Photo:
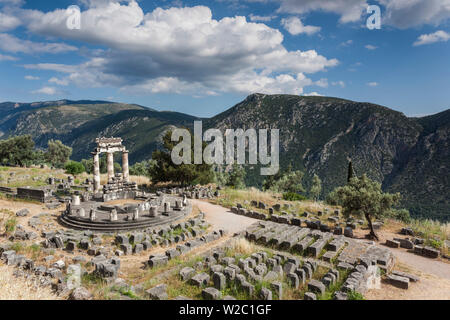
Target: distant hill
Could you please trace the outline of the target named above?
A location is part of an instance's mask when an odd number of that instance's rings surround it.
[[[352,159],[356,174],[366,174],[382,183],[384,190],[401,193],[404,197],[403,204],[411,210],[413,215],[445,220],[450,220],[450,147],[450,110],[424,118],[408,118],[404,114],[375,104],[355,102],[336,98],[322,97],[305,97],[286,95],[272,95],[254,94],[232,108],[208,121],[207,127],[228,128],[280,128],[280,162],[285,169],[291,162],[295,169],[303,170],[306,174],[305,183],[308,189],[313,175],[317,173],[322,180],[324,189],[323,197],[337,186],[346,184],[348,160]],[[258,168],[249,171],[249,183],[259,185],[262,181]]]
[[[64,100],[59,101],[22,104],[9,102],[0,104],[0,138],[4,139],[16,135],[31,134],[38,148],[46,148],[49,139],[58,139],[73,148],[73,159],[78,160],[91,157],[91,153],[95,146],[95,137],[108,136],[122,137],[126,146],[130,151],[130,161],[134,163],[149,158],[158,145],[159,137],[164,131],[173,126],[192,126],[195,117],[173,112],[160,112],[142,106],[101,101],[73,101]]]
[[[280,128],[280,161],[284,169],[292,162],[293,168],[305,171],[305,185],[308,189],[312,176],[317,173],[323,182],[323,197],[337,186],[345,184],[348,161],[351,157],[357,174],[367,173],[370,177],[381,182],[385,191],[402,192],[404,204],[414,215],[450,221],[450,185],[449,166],[450,110],[431,116],[420,118],[409,118],[399,112],[378,105],[326,97],[304,97],[288,95],[275,95],[253,94],[232,108],[210,119],[204,119],[204,127],[225,129]],[[170,112],[160,112],[140,106],[101,101],[62,101],[21,104],[8,102],[0,104],[0,139],[14,135],[31,134],[39,147],[45,148],[49,139],[59,139],[74,149],[74,160],[90,157],[96,137],[105,136],[122,137],[126,146],[131,150],[130,159],[132,163],[150,158],[153,151],[160,146],[162,133],[173,126],[191,127],[197,118],[185,114]],[[248,168],[248,184],[260,186],[264,178],[259,175],[258,167]]]

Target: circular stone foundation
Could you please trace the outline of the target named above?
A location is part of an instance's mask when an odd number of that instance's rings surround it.
[[[72,229],[81,230],[86,230],[109,233],[146,229],[176,222],[182,219],[191,213],[192,207],[190,203],[181,209],[172,209],[164,213],[164,205],[157,206],[157,213],[155,217],[151,216],[150,210],[141,210],[146,201],[139,201],[131,199],[127,200],[106,202],[94,202],[96,201],[83,202],[78,206],[70,206],[70,210],[66,210],[59,218],[59,222],[64,226]],[[138,220],[133,220],[133,212],[136,208],[140,208]],[[115,209],[117,212],[117,221],[111,221],[111,212]],[[170,202],[171,208],[175,208],[175,201],[180,199],[170,198],[165,202]],[[96,219],[91,221],[90,214],[91,209],[95,210]],[[80,209],[84,210],[85,217],[80,216]]]

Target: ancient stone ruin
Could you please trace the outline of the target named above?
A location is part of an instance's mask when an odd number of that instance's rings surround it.
[[[176,193],[172,191],[167,195],[163,193],[153,194],[138,190],[137,183],[131,182],[129,176],[128,151],[122,144],[122,138],[97,138],[97,146],[93,153],[94,160],[93,189],[90,180],[86,181],[85,192],[72,192],[65,213],[59,218],[62,224],[73,229],[89,230],[103,232],[116,232],[141,229],[169,224],[177,221],[191,212],[191,205],[185,200],[180,192]],[[107,153],[107,183],[101,187],[99,155],[103,153]],[[123,173],[114,173],[114,155],[117,151],[122,153],[122,159]],[[116,203],[121,200],[130,200],[129,203]]]

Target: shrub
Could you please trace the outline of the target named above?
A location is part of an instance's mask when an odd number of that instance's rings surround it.
[[[283,193],[283,200],[290,201],[304,201],[308,199],[304,196],[300,194],[293,192]]]
[[[17,224],[17,219],[14,217],[13,217],[9,219],[5,222],[5,231],[8,235],[9,234],[13,232],[14,232]]]
[[[365,300],[363,295],[360,293],[355,291],[351,291],[347,294],[348,300]]]
[[[443,241],[435,239],[430,238],[432,239],[426,239],[426,244],[436,249],[438,249],[440,250],[443,245]]]
[[[85,168],[83,164],[79,162],[74,161],[70,161],[66,163],[65,167],[66,173],[74,175],[78,175],[84,172],[85,172]]]
[[[392,209],[388,212],[387,216],[396,220],[398,220],[407,223],[411,222],[411,218],[410,213],[408,210],[404,209]]]

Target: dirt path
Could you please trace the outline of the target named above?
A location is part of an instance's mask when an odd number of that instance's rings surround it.
[[[403,264],[411,267],[416,270],[430,274],[440,278],[446,279],[450,281],[450,265],[441,261],[427,258],[414,254],[408,252],[403,249],[390,249],[396,257],[398,261]]]
[[[216,229],[223,229],[227,231],[232,234],[243,231],[256,222],[258,221],[247,217],[234,214],[230,210],[223,207],[206,202],[198,200],[191,200],[194,206],[197,206],[201,211],[205,213],[205,217],[206,221],[212,225]]]

